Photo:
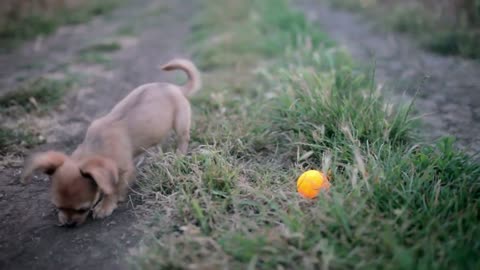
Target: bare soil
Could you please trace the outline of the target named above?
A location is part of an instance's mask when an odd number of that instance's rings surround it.
[[[376,67],[376,78],[378,83],[395,89],[397,95],[406,94],[407,101],[413,99],[416,94],[415,106],[425,123],[422,133],[429,134],[427,140],[432,140],[441,136],[452,135],[456,137],[459,146],[472,154],[480,153],[480,62],[456,57],[448,57],[434,54],[419,48],[416,42],[405,36],[383,30],[371,20],[360,15],[334,9],[329,6],[325,0],[299,0],[295,2],[298,8],[304,11],[308,18],[314,21],[336,41],[348,49],[353,56],[361,63],[370,63]]]
[[[72,91],[65,99],[65,103],[55,112],[43,118],[48,118],[44,132],[48,142],[33,151],[53,149],[69,152],[81,141],[89,121],[106,113],[117,102],[139,84],[157,81],[174,81],[176,75],[162,73],[157,67],[175,56],[187,56],[184,44],[189,34],[189,23],[193,10],[192,3],[188,1],[164,0],[140,0],[128,2],[114,11],[111,15],[96,19],[86,24],[61,28],[54,35],[31,42],[11,53],[0,55],[0,94],[13,90],[23,79],[48,74],[55,76],[65,73],[82,74],[87,80],[80,88]],[[141,197],[131,192],[130,201],[119,206],[112,216],[102,220],[90,220],[83,226],[72,229],[57,227],[55,213],[49,198],[49,183],[47,177],[39,176],[29,186],[23,186],[17,182],[21,164],[5,165],[0,174],[0,269],[128,269],[127,257],[130,248],[138,242],[142,233],[136,225],[139,221],[135,210],[142,201]],[[112,40],[122,45],[122,49],[111,54],[112,59],[108,68],[98,64],[80,64],[77,60],[79,50],[106,40]],[[119,36],[119,28],[131,26],[135,28],[133,35]]]

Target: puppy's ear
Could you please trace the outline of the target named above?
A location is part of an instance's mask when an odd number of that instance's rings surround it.
[[[106,158],[98,157],[87,159],[80,167],[81,174],[85,177],[93,179],[98,186],[106,195],[112,195],[115,191],[115,187],[118,182],[119,175],[118,168],[115,163],[111,160]]]
[[[55,172],[58,167],[62,166],[67,158],[65,154],[59,152],[53,151],[46,152],[35,154],[26,160],[25,163],[24,169],[21,176],[20,181],[24,184],[29,182],[33,173],[37,170],[42,170],[45,174],[51,175]]]

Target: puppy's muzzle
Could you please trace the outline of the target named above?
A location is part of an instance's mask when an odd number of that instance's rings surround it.
[[[64,221],[62,222],[62,218],[60,218],[60,224],[57,226],[69,228],[73,228],[83,223],[88,216],[86,217],[85,217],[80,221],[73,219],[71,218],[73,217],[67,217],[63,219]],[[88,211],[88,213],[84,213],[87,215],[91,213],[95,207],[96,207],[100,204],[104,197],[104,193],[100,193],[100,195],[94,204],[87,210],[82,210],[84,211]],[[57,213],[59,213],[60,209],[56,209]],[[84,214],[82,213],[84,212],[80,213],[78,214]],[[77,210],[77,212],[79,211],[81,210]]]
[[[68,228],[72,228],[76,226],[77,224],[77,222],[75,221],[69,221],[62,226],[64,226]]]

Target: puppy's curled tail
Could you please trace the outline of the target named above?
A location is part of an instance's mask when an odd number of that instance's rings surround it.
[[[178,69],[184,71],[187,75],[188,81],[185,85],[181,86],[182,91],[185,96],[189,96],[199,90],[201,87],[202,82],[200,73],[193,63],[190,60],[177,58],[170,61],[166,64],[161,67],[162,70],[169,71]]]

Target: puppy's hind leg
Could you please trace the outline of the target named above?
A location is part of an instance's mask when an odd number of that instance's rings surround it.
[[[177,154],[185,155],[187,153],[190,137],[189,130],[183,130],[179,132],[177,132]]]
[[[177,139],[177,154],[185,155],[187,153],[190,137],[190,127],[191,115],[190,108],[189,104],[183,108],[178,112],[176,116],[174,129],[176,133]]]

